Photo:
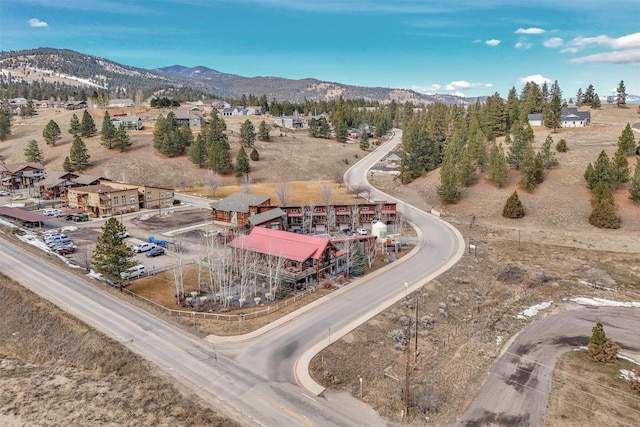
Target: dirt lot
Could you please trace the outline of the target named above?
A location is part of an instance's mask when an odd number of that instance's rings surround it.
[[[595,161],[601,149],[613,154],[617,140],[625,124],[637,122],[635,107],[624,110],[607,107],[593,114],[593,126],[585,129],[560,130],[553,140],[566,139],[570,151],[558,155],[560,167],[548,172],[544,182],[532,194],[518,191],[528,215],[518,221],[501,218],[504,202],[517,186],[517,172],[511,172],[509,185],[499,190],[481,180],[478,184],[464,190],[462,200],[457,205],[441,206],[435,194],[438,178],[437,170],[405,187],[392,180],[377,181],[376,185],[420,207],[441,210],[444,218],[457,226],[467,239],[476,242],[477,251],[466,255],[455,267],[413,295],[370,321],[324,351],[314,361],[312,370],[315,377],[326,386],[347,390],[355,396],[360,396],[358,375],[363,378],[363,398],[383,415],[398,420],[402,408],[401,387],[406,365],[402,336],[415,314],[415,300],[419,297],[418,347],[420,355],[411,368],[412,424],[422,425],[426,415],[431,423],[445,425],[453,423],[479,390],[502,345],[529,322],[514,317],[521,310],[543,301],[555,301],[550,311],[562,309],[564,297],[597,296],[620,300],[640,300],[638,285],[640,276],[640,208],[629,203],[623,187],[615,192],[619,215],[624,219],[620,230],[599,230],[588,225],[589,197],[582,176],[588,163]],[[260,167],[256,167],[254,182],[280,180],[284,169],[288,179],[330,179],[347,168],[344,158],[352,164],[360,150],[355,146],[330,145],[295,134],[280,135],[273,131],[274,143],[262,143]],[[165,159],[149,152],[151,133],[144,130],[131,153],[101,153],[96,137],[90,150],[96,166],[85,172],[96,175],[105,174],[116,179],[131,179],[160,175],[153,172],[161,168],[167,171],[161,178],[178,186],[196,185],[200,179],[186,159]],[[0,153],[6,161],[22,161],[21,149],[11,142],[39,139],[46,120],[41,116],[14,128],[14,138],[0,145]],[[61,165],[70,145],[68,136],[60,147],[43,147],[50,166]],[[550,425],[564,425],[567,416],[566,407],[551,405]],[[536,131],[536,142],[538,147],[547,135],[547,131]],[[615,288],[617,292],[604,291],[584,283]],[[66,133],[69,119],[56,119]],[[228,120],[230,129],[240,125]],[[635,164],[635,156],[629,156],[629,164]],[[101,113],[94,117],[99,125]],[[315,160],[306,163],[306,155]]]

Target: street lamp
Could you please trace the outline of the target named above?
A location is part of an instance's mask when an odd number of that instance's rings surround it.
[[[406,282],[404,283],[405,291],[405,297],[409,296],[408,295],[408,289],[409,285],[408,282]]]
[[[363,396],[363,380],[362,376],[359,376],[360,390],[360,397],[362,400]]]

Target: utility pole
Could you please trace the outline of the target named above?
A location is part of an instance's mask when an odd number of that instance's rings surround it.
[[[419,300],[418,295],[416,295],[415,314],[415,345],[414,360],[414,364],[417,364],[417,358],[419,354],[418,349],[418,306]]]
[[[410,368],[410,329],[407,331],[408,335],[406,339],[406,362],[405,383],[405,415],[408,420],[409,408],[409,400]]]

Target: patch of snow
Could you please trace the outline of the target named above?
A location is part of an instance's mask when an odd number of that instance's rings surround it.
[[[640,308],[640,302],[623,302],[611,300],[600,298],[589,298],[579,297],[570,299],[570,301],[574,302],[581,305],[595,306],[608,307],[627,307]]]
[[[548,301],[550,302],[543,302],[541,303],[528,308],[517,315],[517,319],[525,319],[528,317],[532,317],[536,315],[542,310],[546,309],[550,307],[553,301]]]
[[[636,381],[640,380],[632,371],[624,369],[621,369],[620,372],[619,378],[629,381]]]
[[[612,288],[597,284],[594,284],[583,280],[579,280],[579,283],[584,285],[592,287],[603,290],[612,291],[616,291],[616,289]]]
[[[498,346],[503,342],[504,338],[503,336],[497,336],[496,341],[496,346]]]
[[[636,365],[640,365],[640,363],[629,357],[618,353],[617,356],[618,359],[622,359],[630,362]]]

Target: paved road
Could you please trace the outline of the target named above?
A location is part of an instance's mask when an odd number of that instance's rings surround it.
[[[404,205],[399,210],[404,210],[421,229],[417,256],[403,261],[401,269],[380,271],[375,277],[350,286],[339,296],[335,292],[325,304],[309,307],[293,322],[284,323],[282,327],[270,332],[260,331],[257,338],[249,341],[212,344],[185,333],[124,302],[108,293],[79,279],[0,239],[0,270],[80,319],[154,362],[229,416],[246,425],[334,426],[385,425],[379,416],[367,406],[345,394],[326,393],[321,399],[314,395],[321,391],[310,379],[305,369],[293,369],[305,365],[305,360],[330,342],[342,336],[450,266],[461,256],[463,250],[457,230],[426,215],[420,215]],[[367,158],[359,168],[352,169],[353,183],[365,177],[367,164],[376,161],[400,139],[398,133],[390,142]],[[299,380],[306,389],[301,389],[297,384]]]
[[[542,426],[552,386],[552,372],[557,358],[562,354],[575,348],[587,345],[591,335],[591,331],[596,322],[603,322],[606,334],[620,345],[622,353],[640,361],[640,340],[637,335],[640,325],[640,308],[580,307],[574,305],[569,309],[537,320],[520,333],[497,362],[487,379],[478,397],[456,425],[465,426]],[[582,402],[572,402],[580,407]],[[616,418],[613,413],[612,426]]]

